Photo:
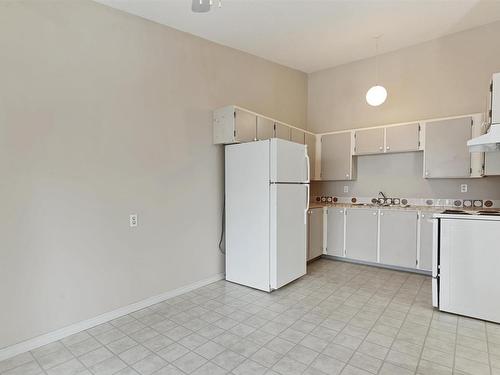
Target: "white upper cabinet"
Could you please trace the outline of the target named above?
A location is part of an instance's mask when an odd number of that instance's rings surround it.
[[[290,127],[289,127],[286,125],[279,122],[275,122],[275,137],[278,138],[286,140],[290,140]]]
[[[353,172],[355,168],[353,167],[352,146],[352,132],[347,132],[324,135],[321,138],[321,180],[350,180],[354,179]]]
[[[463,117],[458,118],[428,122],[425,125],[424,166],[424,178],[466,178],[471,177],[471,155],[467,146],[467,141],[471,139],[472,131],[472,117]]]
[[[305,144],[305,132],[298,129],[292,128],[290,128],[290,139],[293,143],[294,142],[302,144]]]
[[[497,152],[486,152],[485,155],[485,169],[484,174],[487,176],[491,176],[500,175],[500,151],[495,151]]]
[[[384,128],[376,128],[374,129],[359,130],[355,131],[355,154],[358,155],[369,154],[384,153]]]
[[[309,133],[305,133],[305,143],[307,146],[307,152],[309,157],[310,165],[310,179],[315,181],[316,177],[316,136],[314,135]]]
[[[408,268],[415,268],[417,261],[417,230],[418,216],[417,211],[387,210],[380,210],[380,263],[389,265],[393,265]]]
[[[385,129],[385,153],[396,152],[400,152],[419,151],[419,133],[420,127],[419,123],[413,123],[411,124],[402,125],[387,127]]]
[[[274,137],[274,121],[270,119],[258,116],[257,119],[257,138],[258,140],[262,140],[269,139]]]
[[[214,111],[213,116],[213,138],[214,144],[224,144],[253,141],[257,139],[257,115],[253,113],[234,106],[227,106]]]

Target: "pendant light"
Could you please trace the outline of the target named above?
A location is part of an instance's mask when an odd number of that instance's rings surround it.
[[[378,106],[384,103],[387,97],[387,91],[384,86],[379,85],[379,75],[378,52],[378,42],[381,35],[375,36],[376,50],[376,85],[372,87],[367,91],[366,96],[366,100],[369,105],[374,106]]]

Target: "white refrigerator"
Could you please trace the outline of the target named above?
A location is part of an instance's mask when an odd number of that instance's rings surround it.
[[[307,213],[309,206],[309,181],[310,169],[306,146],[281,139],[274,139],[225,146],[225,186],[226,280],[268,292],[279,288],[306,274],[306,233]]]

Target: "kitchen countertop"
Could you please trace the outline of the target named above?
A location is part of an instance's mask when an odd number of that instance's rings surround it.
[[[460,210],[473,212],[481,210],[486,212],[489,208],[479,208],[475,209],[459,207],[429,206],[420,206],[416,205],[402,206],[398,205],[386,206],[381,206],[374,204],[364,204],[342,203],[333,203],[311,202],[310,205],[310,209],[321,208],[325,207],[342,208],[349,208],[353,209],[358,208],[374,209],[378,209],[420,211],[427,211],[436,213],[440,213],[445,210],[448,209]],[[459,216],[458,217],[462,218],[481,216],[481,215],[459,215],[453,215],[453,217]],[[491,208],[490,210],[494,211],[498,211],[498,209]],[[450,217],[450,214],[446,214],[445,213],[446,217]]]

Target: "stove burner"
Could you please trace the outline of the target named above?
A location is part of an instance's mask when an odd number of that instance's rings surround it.
[[[500,211],[494,211],[484,210],[480,210],[476,212],[478,213],[476,214],[481,215],[485,215],[496,216],[500,216]]]
[[[446,214],[456,214],[467,215],[471,215],[471,213],[463,210],[459,210],[447,209],[441,213]]]

